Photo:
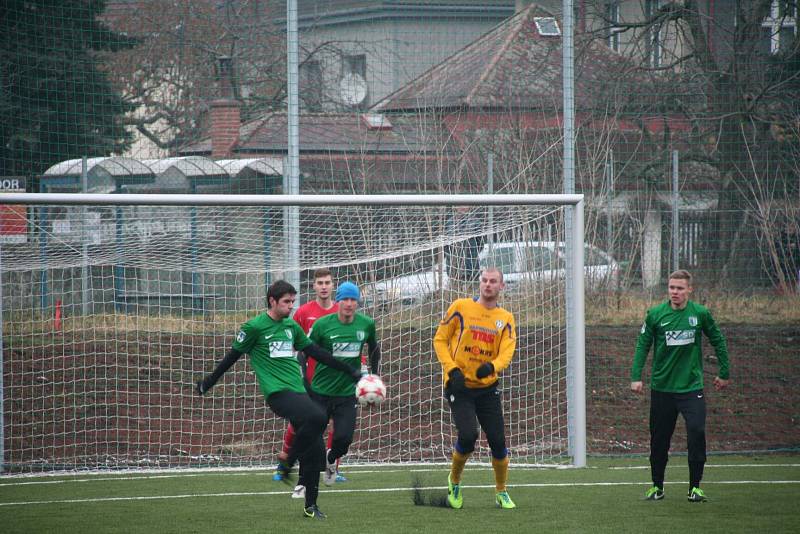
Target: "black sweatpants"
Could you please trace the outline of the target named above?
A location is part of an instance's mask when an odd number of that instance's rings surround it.
[[[333,421],[333,437],[331,445],[330,461],[343,457],[348,451],[349,447],[352,443],[355,429],[357,412],[357,402],[355,396],[330,396],[311,393],[310,396],[326,413],[328,418]]]
[[[323,435],[328,419],[321,407],[306,394],[286,391],[271,394],[267,399],[267,403],[274,413],[290,422],[295,430],[295,438],[289,453],[287,461],[291,467],[296,461],[300,459],[300,477],[304,480],[306,488],[305,503],[307,507],[316,504],[319,487],[319,474],[323,467],[324,450]]]
[[[699,487],[706,459],[706,443],[705,430],[706,408],[704,390],[699,390],[686,393],[670,393],[651,390],[650,423],[651,446],[650,459],[652,480],[655,486],[663,488],[665,472],[671,440],[679,413],[683,416],[686,426],[690,487]]]
[[[473,389],[467,389],[454,393],[445,388],[445,395],[451,409],[451,414],[457,430],[458,436],[455,449],[463,454],[474,452],[476,442],[479,436],[478,424],[483,429],[493,457],[498,460],[507,457],[501,394],[496,383],[485,388]]]

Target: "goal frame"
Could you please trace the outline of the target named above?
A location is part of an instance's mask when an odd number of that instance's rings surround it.
[[[288,208],[289,232],[298,230],[296,226],[297,217],[291,214],[292,208],[307,206],[372,206],[376,205],[399,206],[515,206],[536,205],[567,206],[567,212],[565,233],[567,258],[566,275],[566,326],[567,405],[568,447],[573,467],[586,467],[585,335],[584,282],[584,194],[470,194],[412,195],[313,195],[131,194],[47,193],[4,193],[0,203],[23,205],[99,205],[114,206],[137,205],[160,206],[277,206]],[[3,322],[2,263],[0,263],[0,473],[5,472],[3,369]]]

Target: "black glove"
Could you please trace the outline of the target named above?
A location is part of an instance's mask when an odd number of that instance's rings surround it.
[[[465,378],[462,372],[459,368],[455,368],[449,372],[448,376],[449,378],[448,383],[448,387],[451,392],[456,392],[463,391],[466,387],[465,382]]]
[[[210,387],[207,383],[205,377],[204,379],[197,382],[196,384],[196,388],[195,389],[198,395],[202,396],[207,392],[209,391]]]
[[[357,383],[362,377],[363,376],[360,370],[361,369],[353,369],[351,373],[350,372],[350,377],[353,381],[353,382]]]
[[[486,362],[479,366],[476,372],[476,377],[480,379],[484,378],[490,375],[494,372],[494,365],[490,362]]]

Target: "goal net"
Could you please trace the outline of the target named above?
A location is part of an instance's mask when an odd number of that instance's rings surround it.
[[[310,279],[315,268],[330,267],[335,281],[354,280],[364,294],[360,311],[375,319],[382,350],[381,374],[388,388],[388,399],[378,407],[360,409],[354,442],[342,464],[446,462],[456,437],[442,392],[442,373],[431,343],[440,318],[454,298],[477,295],[480,268],[492,264],[504,270],[507,286],[500,304],[515,314],[518,340],[514,360],[501,379],[508,447],[514,463],[571,463],[568,417],[566,262],[564,205],[441,205],[320,205],[316,206],[196,205],[57,204],[28,206],[27,240],[0,246],[4,425],[5,472],[271,465],[280,449],[286,423],[268,410],[246,357],[239,360],[203,399],[195,395],[193,385],[225,355],[240,324],[266,309],[265,294],[270,283],[281,278],[299,280],[298,304],[313,298]],[[489,450],[482,434],[475,456],[488,462]]]

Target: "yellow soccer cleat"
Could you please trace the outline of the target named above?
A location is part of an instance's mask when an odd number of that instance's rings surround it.
[[[516,507],[515,503],[512,500],[509,495],[506,491],[496,492],[496,505],[504,509],[512,509]]]
[[[448,494],[447,499],[449,504],[451,508],[457,509],[461,509],[463,505],[463,496],[460,488],[460,484],[452,484],[449,474],[448,476]]]

